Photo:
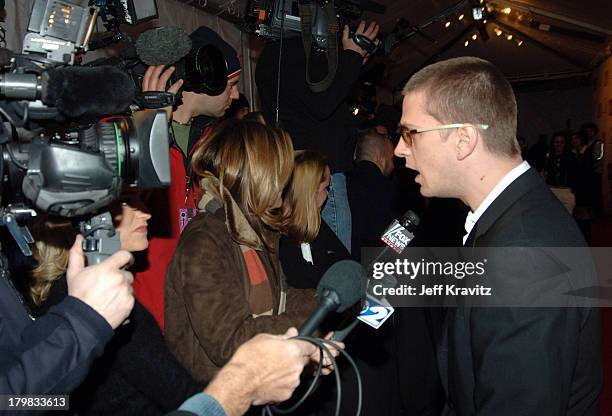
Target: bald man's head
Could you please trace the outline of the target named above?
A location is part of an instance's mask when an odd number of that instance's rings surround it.
[[[358,138],[356,148],[356,160],[367,160],[376,164],[385,176],[389,176],[392,172],[394,167],[393,158],[393,154],[394,148],[392,143],[389,139],[375,131],[368,131],[361,134]]]

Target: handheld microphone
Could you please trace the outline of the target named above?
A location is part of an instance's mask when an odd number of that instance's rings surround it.
[[[407,210],[398,222],[397,218],[390,224],[381,236],[381,240],[385,243],[385,247],[373,261],[368,265],[368,270],[382,257],[391,249],[401,254],[414,237],[414,233],[420,222],[420,217],[411,210]],[[360,320],[357,317],[351,324],[340,330],[335,331],[332,340],[343,341],[352,331],[357,325]],[[372,298],[371,302],[374,303],[377,301],[382,303],[373,307],[377,308],[387,307],[388,303],[385,299],[376,299],[370,292],[367,296]],[[384,276],[383,281],[387,284],[394,284],[393,277],[389,276]],[[359,314],[361,315],[368,312],[367,308]]]
[[[390,248],[394,250],[400,255],[414,237],[414,233],[420,222],[419,216],[409,209],[404,214],[399,221],[397,220],[393,221],[381,236],[381,240],[386,244],[385,250],[381,254],[386,253],[387,249]]]
[[[149,66],[162,65],[172,65],[187,55],[190,51],[192,46],[192,42],[188,34],[182,29],[175,27],[160,27],[148,30],[141,34],[136,42],[136,51],[139,59]]]
[[[330,267],[325,273],[321,279],[317,288],[317,293],[320,299],[320,305],[310,316],[302,326],[299,331],[300,336],[311,336],[328,314],[334,311],[339,312],[343,312],[358,302],[362,294],[362,280],[365,276],[364,270],[360,264],[351,260],[341,260]]]

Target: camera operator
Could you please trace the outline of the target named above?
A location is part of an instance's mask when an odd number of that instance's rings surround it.
[[[7,272],[3,271],[0,281],[0,379],[0,392],[4,394],[39,394],[62,393],[71,391],[83,381],[93,360],[103,352],[105,345],[112,336],[114,331],[128,316],[134,304],[131,285],[133,278],[131,273],[121,269],[133,260],[128,251],[119,251],[98,265],[85,268],[82,250],[82,237],[78,237],[70,252],[67,273],[68,296],[41,318],[34,320],[29,314],[21,297],[11,283]],[[8,270],[8,264],[3,264],[3,270]]]
[[[361,66],[367,59],[367,52],[355,43],[349,35],[349,28],[345,25],[342,37],[343,51],[339,54],[336,76],[329,88],[321,92],[313,92],[307,84],[306,75],[308,69],[313,80],[323,79],[327,65],[324,52],[313,51],[310,56],[310,68],[307,69],[307,62],[301,37],[285,39],[282,54],[282,69],[279,95],[280,99],[279,126],[289,132],[296,150],[315,150],[325,155],[331,167],[332,176],[329,191],[329,197],[322,213],[323,218],[350,252],[351,248],[351,216],[347,194],[345,173],[352,170],[353,149],[355,145],[356,127],[345,101],[353,84],[357,80]],[[265,47],[258,61],[256,71],[256,80],[263,110],[269,124],[274,124],[277,93],[279,42],[268,42]],[[379,26],[374,21],[367,25],[362,20],[355,33],[373,40],[379,32]]]
[[[170,151],[172,182],[170,188],[155,192],[149,204],[153,218],[150,234],[150,243],[147,256],[148,266],[146,270],[136,274],[134,288],[136,296],[154,316],[162,329],[164,328],[164,282],[165,274],[177,244],[180,233],[188,221],[196,213],[195,202],[197,195],[190,181],[191,152],[199,140],[207,136],[213,125],[225,112],[230,106],[233,99],[238,99],[239,95],[237,85],[241,71],[241,67],[236,50],[211,29],[203,26],[191,33],[192,50],[208,45],[216,46],[223,54],[227,67],[227,87],[220,95],[209,95],[203,92],[189,91],[182,90],[182,103],[172,113],[172,109],[166,109],[171,120],[171,130],[173,141]],[[143,91],[165,91],[175,67],[156,66],[147,68],[142,87]],[[167,91],[176,93],[183,84],[179,79]]]

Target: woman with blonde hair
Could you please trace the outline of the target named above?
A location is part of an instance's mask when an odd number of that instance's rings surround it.
[[[293,176],[285,191],[282,208],[283,226],[283,234],[280,244],[280,258],[283,269],[288,277],[288,283],[292,286],[298,288],[316,288],[320,279],[324,273],[333,263],[345,259],[350,259],[350,255],[344,246],[325,222],[321,220],[321,209],[327,198],[327,190],[330,180],[330,169],[326,162],[325,157],[318,152],[306,150],[295,151]]]
[[[192,171],[199,178],[200,195],[197,214],[189,223],[183,232],[167,273],[165,292],[165,334],[168,344],[179,360],[199,379],[210,378],[225,364],[240,345],[255,335],[264,332],[279,333],[292,326],[299,327],[318,304],[313,291],[304,291],[288,288],[278,258],[278,243],[282,221],[280,210],[283,190],[291,175],[293,167],[293,150],[290,137],[284,132],[252,121],[228,120],[217,126],[208,138],[195,149],[192,159]]]
[[[116,415],[162,415],[176,408],[187,398],[203,389],[204,384],[194,379],[169,351],[154,317],[136,300],[130,319],[116,329],[102,356],[98,357],[84,382],[70,396],[70,414],[89,415],[109,414]],[[65,277],[70,249],[79,230],[68,219],[41,215],[36,219],[31,228],[36,241],[33,251],[35,266],[31,271],[30,293],[25,293],[24,300],[34,318],[44,315],[49,309],[67,296],[67,286]],[[110,208],[123,250],[134,252],[145,250],[148,246],[147,233],[147,223],[151,216],[147,211],[137,193],[128,190]]]

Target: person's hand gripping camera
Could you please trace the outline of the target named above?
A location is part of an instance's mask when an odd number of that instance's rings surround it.
[[[360,54],[363,58],[363,63],[366,63],[370,55],[367,49],[368,44],[372,44],[377,45],[379,41],[375,38],[377,37],[380,27],[374,20],[366,27],[366,21],[361,21],[354,34],[351,37],[348,25],[344,26],[342,41],[344,50],[352,50]]]

